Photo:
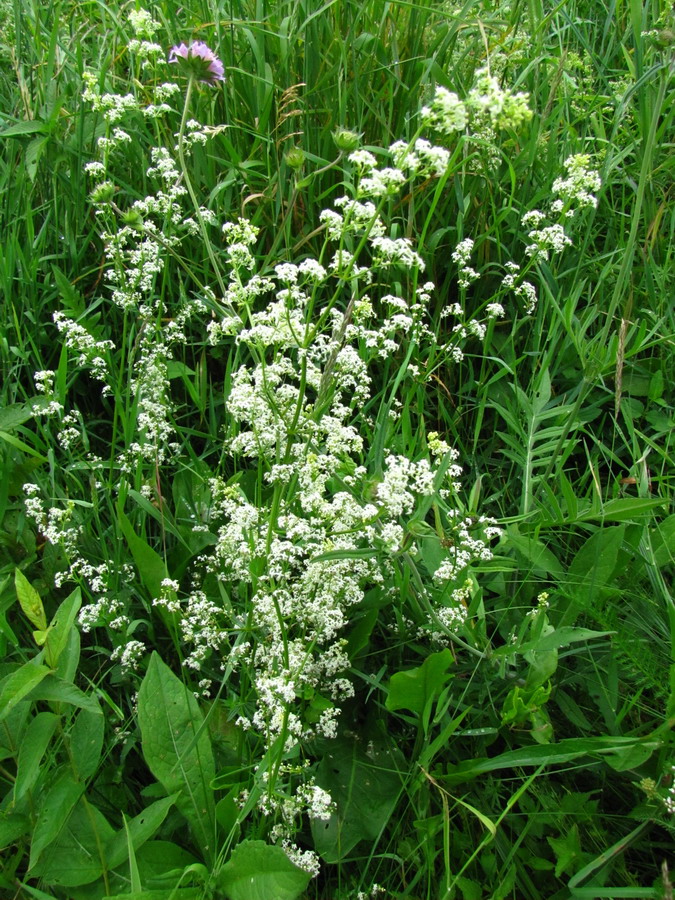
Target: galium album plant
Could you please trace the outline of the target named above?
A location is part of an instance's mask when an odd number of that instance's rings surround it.
[[[630,546],[648,559],[648,541],[622,497],[599,504],[596,469],[583,501],[570,486],[576,407],[553,373],[555,349],[532,333],[577,326],[577,312],[564,294],[590,240],[587,225],[606,186],[590,139],[569,147],[532,201],[516,194],[518,148],[533,142],[542,100],[513,87],[506,39],[476,67],[446,67],[449,87],[417,88],[402,133],[380,140],[338,127],[330,158],[269,133],[285,176],[260,195],[242,183],[259,162],[227,170],[242,180],[241,205],[221,203],[226,175],[204,180],[223,144],[232,149],[237,118],[220,123],[211,114],[240,71],[204,28],[172,43],[148,11],[128,12],[129,41],[115,57],[123,78],[92,66],[83,70],[84,174],[101,256],[84,296],[68,282],[46,328],[58,343],[33,372],[28,416],[46,448],[16,468],[44,577],[33,584],[17,569],[15,595],[32,630],[31,659],[6,675],[0,721],[37,751],[21,751],[0,824],[19,846],[33,830],[24,862],[18,849],[13,871],[58,896],[146,896],[146,888],[180,898],[418,897],[506,898],[514,886],[516,861],[528,856],[520,886],[566,877],[594,865],[578,834],[597,795],[539,786],[546,762],[608,764],[656,818],[672,813],[671,761],[662,740],[639,726],[629,733],[600,688],[593,687],[609,735],[592,737],[581,671],[612,672],[612,622],[600,619],[601,600],[625,575]],[[279,103],[278,128],[302,113],[304,85],[295,84]],[[451,388],[471,379],[482,400],[470,422]],[[489,431],[500,463],[487,478],[475,448]],[[485,35],[467,22],[453,46],[464,59]],[[498,493],[501,455],[522,463],[522,474]],[[502,209],[499,178],[507,166],[512,192]],[[577,747],[560,732],[566,714],[580,738]],[[56,615],[47,617],[39,594],[59,597]],[[50,758],[55,778],[37,774],[42,759]],[[563,823],[549,800],[565,796]],[[560,541],[559,560],[549,548],[553,532]],[[536,455],[544,446],[553,454],[548,466]],[[659,501],[641,497],[640,515]],[[529,366],[531,389],[518,385]],[[578,346],[594,331],[578,328]]]
[[[37,485],[25,485],[27,510],[46,539],[62,548],[65,562],[56,584],[77,583],[87,599],[78,616],[81,632],[109,633],[121,678],[139,679],[151,648],[147,621],[138,618],[139,601],[157,628],[165,626],[196,697],[223,699],[248,773],[237,796],[239,825],[258,815],[256,833],[280,844],[293,862],[312,875],[319,873],[319,856],[295,843],[305,820],[329,820],[336,804],[315,779],[312,747],[340,734],[342,705],[363,687],[353,669],[346,635],[353,616],[367,601],[379,611],[378,627],[385,645],[406,631],[431,648],[458,646],[479,654],[472,618],[482,591],[471,564],[489,560],[501,531],[490,517],[469,514],[461,498],[463,463],[458,452],[429,427],[424,455],[410,457],[398,426],[402,397],[441,366],[460,362],[468,346],[474,354],[500,317],[534,312],[537,289],[523,277],[536,263],[572,243],[565,228],[575,210],[594,203],[600,180],[582,155],[567,161],[568,178],[556,181],[550,210],[525,215],[528,241],[520,263],[507,261],[500,290],[473,315],[460,302],[481,274],[472,267],[473,238],[467,237],[454,249],[459,295],[435,329],[427,312],[435,289],[413,238],[400,236],[398,205],[403,192],[440,191],[459,169],[476,129],[521,129],[532,115],[526,94],[508,91],[484,68],[464,101],[441,86],[413,121],[418,131],[388,148],[356,147],[336,160],[343,181],[318,219],[324,238],[317,252],[265,260],[258,228],[245,218],[228,219],[198,203],[190,178],[191,154],[216,133],[189,116],[194,92],[225,79],[223,64],[203,41],[172,48],[164,77],[183,76],[183,83],[161,81],[162,59],[152,38],[158,28],[147,15],[135,13],[129,54],[137,72],[155,76],[149,99],[103,92],[90,74],[83,95],[106,124],[94,159],[85,165],[107,258],[102,300],[117,323],[117,341],[98,339],[93,325],[58,309],[53,317],[71,361],[99,385],[103,401],[115,407],[106,454],[96,453],[65,393],[55,400],[53,372],[36,372],[36,387],[51,400],[39,413],[50,418],[60,445],[88,471],[96,492],[114,486],[121,515],[132,492],[163,515],[172,474],[186,464],[185,447],[178,441],[170,374],[183,346],[200,334],[227,364],[224,420],[210,440],[221,446],[210,473],[202,473],[190,532],[182,538],[193,555],[180,574],[170,571],[144,598],[143,575],[84,544],[87,498],[44,504]],[[146,171],[150,193],[132,202],[115,182],[116,159],[132,139],[124,121],[139,116],[172,122],[181,95],[185,98],[179,131],[151,150]],[[214,269],[207,284],[180,270],[181,259],[197,239]],[[435,531],[444,552],[432,566],[419,555],[416,536]],[[383,360],[391,361],[389,380],[376,397],[372,378]],[[169,265],[180,279],[178,290],[159,290],[158,278]]]

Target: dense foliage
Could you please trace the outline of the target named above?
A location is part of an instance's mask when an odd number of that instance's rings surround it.
[[[227,898],[237,900],[672,898],[675,689],[673,366],[673,14],[665,2],[467,0],[462,4],[373,0],[109,3],[94,0],[0,1],[0,361],[0,894],[44,900]]]

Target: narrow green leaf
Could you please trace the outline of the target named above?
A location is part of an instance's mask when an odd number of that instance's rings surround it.
[[[62,602],[54,616],[47,631],[45,643],[45,654],[48,665],[55,668],[63,651],[68,643],[69,634],[81,605],[81,593],[79,587]]]
[[[61,679],[47,669],[47,675],[32,691],[28,700],[45,700],[51,702],[59,702],[69,704],[89,711],[95,714],[103,715],[97,699],[92,695],[86,694],[74,685]]]
[[[121,509],[118,512],[118,521],[133,557],[142,582],[153,598],[159,597],[162,591],[161,582],[168,577],[167,566],[161,556],[147,544],[148,543],[136,534],[129,520]]]
[[[509,751],[492,758],[480,758],[449,766],[444,777],[452,784],[460,783],[485,774],[507,768],[549,765],[567,762],[584,756],[595,755],[603,757],[620,754],[630,747],[644,745],[656,749],[661,745],[661,741],[626,737],[596,737],[598,738],[567,739],[551,744],[532,746]]]
[[[0,681],[0,722],[4,719],[18,703],[26,697],[46,676],[50,675],[50,669],[45,666],[28,662]]]
[[[84,783],[75,781],[70,771],[66,769],[61,771],[50,787],[39,799],[36,805],[36,820],[31,845],[29,870],[33,869],[37,863],[41,854],[58,836],[68,817],[84,790]]]
[[[31,134],[39,133],[44,134],[48,132],[47,124],[39,119],[37,120],[32,120],[19,122],[0,131],[0,138],[16,137]]]
[[[604,632],[570,626],[563,626],[534,640],[526,642],[517,649],[520,654],[530,651],[546,651],[567,646],[572,643],[591,640],[611,636],[616,632]]]
[[[31,790],[38,778],[42,759],[56,728],[59,718],[56,714],[46,711],[38,713],[31,721],[24,735],[19,751],[16,780],[14,786],[14,798],[15,802],[19,801],[27,791]]]
[[[125,820],[125,827],[108,841],[105,850],[105,856],[108,866],[112,869],[120,865],[128,856],[130,845],[135,854],[144,843],[153,837],[177,799],[180,794],[174,793],[169,797],[160,799],[146,808],[134,818]]]
[[[47,629],[47,621],[40,595],[27,579],[18,567],[15,571],[15,585],[18,600],[24,613],[36,629],[43,631]]]

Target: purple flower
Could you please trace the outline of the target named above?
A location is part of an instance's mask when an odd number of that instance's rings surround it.
[[[168,59],[168,63],[178,63],[185,73],[203,82],[210,84],[225,80],[223,63],[216,56],[206,43],[199,41],[193,41],[188,47],[184,42],[171,48]]]

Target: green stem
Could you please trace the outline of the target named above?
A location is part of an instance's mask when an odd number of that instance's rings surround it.
[[[201,209],[189,176],[185,160],[184,149],[184,136],[194,83],[194,77],[190,76],[188,83],[182,117],[178,136],[177,151],[183,179],[194,208],[201,233],[221,294],[221,298],[225,297],[226,289],[206,228]]]

